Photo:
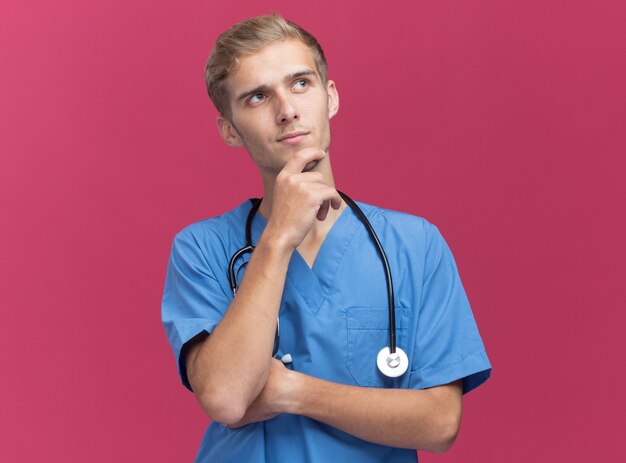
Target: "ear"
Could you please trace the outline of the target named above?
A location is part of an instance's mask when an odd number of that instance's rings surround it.
[[[224,140],[227,145],[235,147],[243,146],[243,143],[233,124],[227,119],[220,115],[217,119],[218,128],[221,136]]]
[[[328,103],[329,119],[333,117],[338,112],[339,106],[339,98],[335,83],[330,79],[327,84]]]

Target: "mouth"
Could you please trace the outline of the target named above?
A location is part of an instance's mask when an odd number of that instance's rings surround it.
[[[278,142],[288,144],[298,144],[310,133],[305,131],[295,131],[293,132],[289,132],[280,136],[277,140]]]

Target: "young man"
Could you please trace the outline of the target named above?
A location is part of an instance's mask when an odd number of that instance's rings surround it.
[[[220,36],[207,62],[206,77],[209,93],[220,114],[217,123],[226,144],[245,148],[259,169],[265,192],[256,212],[249,200],[224,215],[191,225],[176,235],[169,264],[162,308],[162,320],[177,359],[183,384],[192,390],[212,422],[205,435],[196,461],[206,462],[384,462],[416,462],[416,448],[442,453],[452,445],[460,426],[462,395],[488,379],[491,369],[451,253],[437,229],[423,219],[358,203],[381,243],[393,278],[395,309],[391,312],[386,270],[380,252],[356,206],[335,189],[329,154],[331,118],[339,111],[337,86],[328,78],[325,57],[314,36],[276,15],[256,18],[237,24]],[[254,251],[231,257],[248,244],[255,245]],[[251,243],[246,243],[248,219]],[[395,330],[391,326],[390,314],[395,317]]]

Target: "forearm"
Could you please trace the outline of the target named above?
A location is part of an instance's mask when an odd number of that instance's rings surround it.
[[[307,236],[317,218],[322,221],[326,218],[329,204],[336,210],[341,207],[341,198],[335,189],[326,183],[322,174],[318,172],[302,172],[308,163],[322,159],[327,153],[313,147],[296,152],[276,177],[271,192],[271,198],[260,205],[268,204],[266,212],[270,217],[252,255],[237,293],[220,323],[204,341],[190,350],[187,362],[190,383],[203,408],[211,418],[226,424],[239,422],[252,403],[259,395],[266,384],[275,334],[277,320],[289,263],[293,252]]]
[[[287,270],[292,251],[269,233],[263,233],[250,260],[236,295],[220,323],[205,341],[190,351],[187,360],[189,380],[195,394],[209,417],[222,422],[237,420],[261,391],[265,383],[274,342],[277,318]]]
[[[291,377],[293,384],[292,392],[285,405],[285,412],[304,415],[371,442],[395,447],[421,449],[437,452],[442,452],[448,449],[453,443],[459,428],[461,415],[461,391],[459,382],[426,390],[382,389],[348,386],[325,381],[305,375],[297,374]]]

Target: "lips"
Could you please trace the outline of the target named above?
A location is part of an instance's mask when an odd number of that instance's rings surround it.
[[[278,142],[289,144],[296,144],[302,141],[309,133],[305,131],[295,131],[293,132],[289,132],[283,135],[278,138]]]

